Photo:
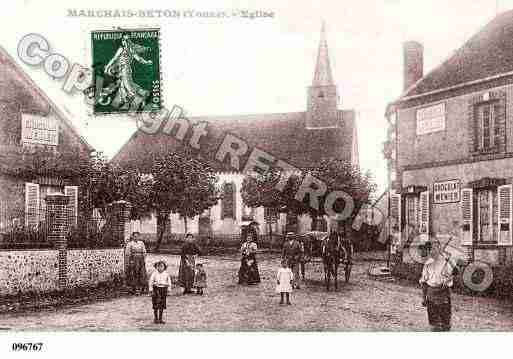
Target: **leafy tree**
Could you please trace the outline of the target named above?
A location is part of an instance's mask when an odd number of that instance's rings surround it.
[[[321,162],[316,166],[303,171],[301,175],[291,175],[283,192],[275,188],[280,179],[280,173],[276,168],[253,176],[246,176],[242,185],[242,197],[245,204],[251,207],[267,207],[278,212],[297,215],[308,214],[314,219],[319,216],[327,215],[324,206],[327,194],[337,190],[346,192],[353,200],[355,208],[350,217],[343,222],[352,220],[361,206],[366,202],[376,187],[369,173],[362,174],[359,168],[346,161],[337,159],[328,159]],[[310,200],[308,194],[301,202],[295,199],[296,194],[308,174],[321,181],[328,187],[325,195],[319,197],[319,208],[310,207]],[[346,204],[341,200],[337,200],[333,207],[336,212],[341,212]]]
[[[318,215],[327,215],[324,205],[328,194],[334,191],[342,191],[349,195],[352,199],[354,207],[350,216],[342,221],[342,225],[347,229],[347,224],[350,224],[358,213],[361,206],[368,202],[372,193],[377,189],[370,172],[362,173],[361,169],[347,161],[336,159],[322,160],[319,165],[314,168],[310,171],[311,175],[325,183],[328,189],[325,195],[319,199],[319,208]],[[342,212],[347,203],[340,199],[334,202],[333,209],[338,213]]]
[[[121,200],[125,200],[131,203],[132,207],[131,214],[131,219],[137,219],[149,217],[151,213],[146,203],[145,198],[148,193],[147,178],[135,168],[122,168],[114,165],[107,161],[102,153],[96,153],[87,161],[82,162],[80,167],[76,169],[74,176],[78,179],[78,183],[81,194],[79,197],[81,202],[81,206],[86,213],[90,213],[94,208],[99,208],[103,217],[105,217],[107,205],[113,202]]]
[[[291,174],[283,191],[279,191],[277,187],[282,175],[280,171],[274,168],[272,168],[265,172],[246,176],[245,177],[242,184],[241,193],[242,198],[245,205],[255,208],[260,207],[268,208],[270,212],[278,214],[281,213],[289,213],[295,215],[300,215],[312,211],[309,207],[293,198],[298,189],[302,178],[299,174]],[[270,234],[272,237],[272,218],[266,218]]]
[[[188,153],[173,153],[154,159],[146,185],[148,195],[145,202],[145,208],[152,210],[157,215],[157,229],[158,227],[156,250],[160,247],[170,213],[178,213],[183,217],[186,231],[187,231],[187,219],[201,214],[206,210],[216,204],[219,198],[219,191],[216,185],[218,179],[213,170],[208,165]]]

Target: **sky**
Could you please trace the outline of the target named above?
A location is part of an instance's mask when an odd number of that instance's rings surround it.
[[[15,59],[18,42],[28,33],[39,33],[49,41],[52,51],[63,55],[72,63],[91,66],[90,31],[102,29],[152,27],[161,27],[161,50],[164,105],[169,108],[174,104],[180,105],[192,116],[306,111],[306,90],[312,81],[322,20],[326,22],[326,31],[333,76],[339,91],[341,109],[354,109],[357,114],[360,162],[361,169],[371,171],[380,189],[386,188],[386,164],[382,154],[382,144],[386,137],[385,107],[402,93],[402,42],[415,39],[424,45],[424,74],[437,66],[499,12],[513,8],[513,0],[433,0],[429,1],[399,0],[321,1],[172,1],[83,1],[41,2],[26,0],[4,5],[0,18],[4,30],[0,35],[0,43]],[[89,143],[112,158],[136,129],[134,121],[124,116],[94,116],[80,94],[70,95],[62,91],[63,80],[50,78],[41,67],[22,64],[22,68],[69,117]],[[201,12],[217,10],[260,10],[275,13],[272,18],[238,18],[222,19],[188,18],[80,18],[68,16],[68,9],[111,9],[196,11]]]

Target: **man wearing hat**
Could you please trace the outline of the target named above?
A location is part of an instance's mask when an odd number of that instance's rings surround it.
[[[428,258],[424,264],[422,274],[419,282],[422,287],[422,305],[427,307],[428,321],[431,326],[433,331],[449,331],[451,328],[451,288],[453,285],[453,277],[457,274],[458,270],[455,262],[451,259],[450,254],[443,253],[441,249],[440,244],[436,239],[425,243],[421,248],[427,254]]]
[[[282,260],[285,260],[289,268],[291,268],[294,276],[293,283],[293,288],[300,289],[299,282],[299,267],[302,255],[301,245],[297,239],[295,233],[290,232],[286,234],[286,240],[283,246],[282,255]]]

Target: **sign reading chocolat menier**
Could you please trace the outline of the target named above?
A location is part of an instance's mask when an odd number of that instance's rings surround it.
[[[461,188],[459,180],[447,180],[449,181],[435,182],[433,185],[433,199],[434,203],[442,204],[443,203],[451,203],[460,201],[460,188]]]

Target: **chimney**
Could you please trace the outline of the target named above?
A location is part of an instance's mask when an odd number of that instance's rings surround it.
[[[405,91],[416,82],[423,77],[423,46],[419,42],[413,41],[408,41],[403,44],[403,64],[404,68],[403,77],[404,84],[403,90]]]

